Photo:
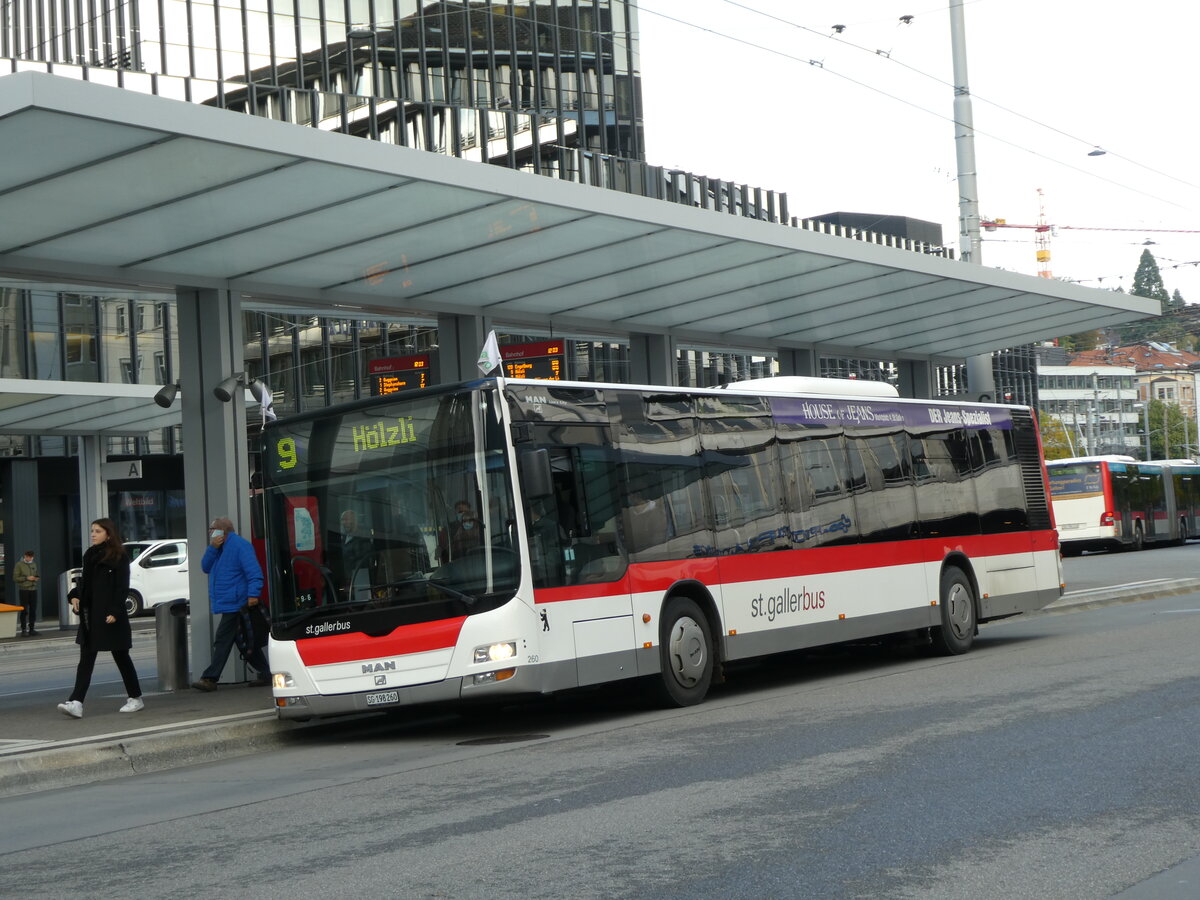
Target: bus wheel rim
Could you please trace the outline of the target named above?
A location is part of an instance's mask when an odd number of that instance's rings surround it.
[[[949,623],[956,637],[961,639],[966,637],[970,634],[972,616],[971,597],[964,585],[956,583],[949,590],[946,603]]]
[[[706,663],[706,643],[703,628],[691,617],[685,616],[677,620],[673,629],[669,647],[672,672],[677,681],[686,688],[696,684],[702,676]]]

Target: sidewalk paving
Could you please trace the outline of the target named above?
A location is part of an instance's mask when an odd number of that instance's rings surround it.
[[[76,720],[59,712],[55,705],[66,697],[48,697],[42,691],[4,706],[0,720],[0,797],[49,788],[197,763],[252,752],[272,746],[302,725],[277,721],[270,688],[222,682],[214,693],[193,690],[159,691],[153,678],[142,678],[145,708],[133,714],[118,713],[126,694],[119,684],[93,685],[84,704],[84,717]],[[55,627],[42,630],[34,637],[0,639],[0,659],[7,660],[37,653],[42,659],[61,656],[64,669],[73,668],[78,657],[74,631],[62,631]],[[154,619],[134,621],[133,653],[153,648],[155,640]],[[102,656],[97,671],[107,663]]]
[[[302,731],[329,724],[316,721],[310,723],[280,722],[276,717],[270,688],[248,687],[245,683],[221,684],[215,693],[187,689],[176,692],[146,691],[144,710],[126,715],[118,712],[126,697],[117,684],[115,693],[94,688],[88,695],[83,719],[68,718],[55,708],[61,698],[48,701],[42,694],[26,703],[5,708],[0,723],[0,797],[201,763],[260,751],[286,744]],[[1155,580],[1087,591],[1069,592],[1036,615],[1129,602],[1200,590],[1200,578]],[[53,629],[37,637],[0,640],[0,659],[6,654],[61,648],[64,666],[75,665],[74,633]],[[155,639],[153,619],[135,622],[134,651]]]

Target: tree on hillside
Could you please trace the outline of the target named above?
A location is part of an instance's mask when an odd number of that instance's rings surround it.
[[[1131,292],[1135,296],[1158,300],[1161,314],[1165,317],[1174,307],[1171,297],[1165,288],[1157,262],[1149,249],[1143,249],[1135,275]],[[1132,322],[1120,329],[1121,343],[1135,343],[1148,340],[1154,340],[1167,342],[1178,340],[1182,333],[1177,321],[1149,318]]]
[[[1148,414],[1150,433],[1151,459],[1179,458],[1196,453],[1196,428],[1191,419],[1185,415],[1177,403],[1169,403],[1156,399],[1151,399]],[[1143,429],[1145,420],[1139,423],[1139,432],[1144,446],[1145,438]],[[1164,428],[1167,439],[1164,443]]]
[[[1077,353],[1083,351],[1096,349],[1103,341],[1103,333],[1099,330],[1093,330],[1058,338],[1058,345],[1063,348],[1069,353]]]
[[[1164,314],[1170,309],[1170,297],[1164,286],[1160,270],[1154,256],[1148,249],[1144,249],[1140,258],[1139,264],[1135,273],[1132,291],[1133,295],[1160,300],[1161,310]]]
[[[1181,293],[1177,287],[1172,294],[1171,302],[1172,308],[1181,309],[1187,305]]]
[[[1070,437],[1067,427],[1059,417],[1045,412],[1038,412],[1038,420],[1044,457],[1047,461],[1072,457],[1076,455],[1074,445]]]

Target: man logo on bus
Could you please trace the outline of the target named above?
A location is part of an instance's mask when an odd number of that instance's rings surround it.
[[[362,674],[370,674],[387,671],[396,671],[396,661],[388,661],[386,662],[381,662],[362,664]]]

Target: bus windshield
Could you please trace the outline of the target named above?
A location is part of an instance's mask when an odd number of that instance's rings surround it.
[[[514,596],[520,573],[512,542],[513,492],[494,387],[400,398],[390,404],[349,407],[336,413],[280,422],[268,428],[262,454],[273,635],[284,640],[348,630],[385,634],[400,625],[449,619],[495,608]]]

